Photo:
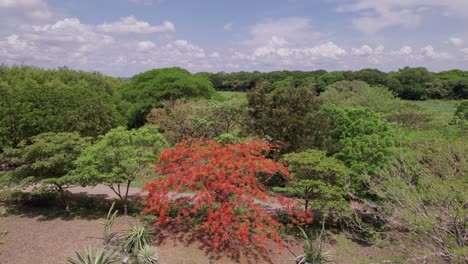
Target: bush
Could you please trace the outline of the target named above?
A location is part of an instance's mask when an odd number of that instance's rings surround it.
[[[410,147],[401,150],[401,155],[386,169],[379,173],[380,177],[373,182],[370,189],[379,199],[379,203],[372,203],[374,208],[378,209],[379,215],[391,230],[398,232],[402,240],[417,246],[406,248],[416,255],[426,255],[425,249],[430,250],[433,254],[453,263],[466,263],[468,259],[468,241],[466,236],[467,232],[468,218],[466,189],[468,185],[468,164],[466,159],[467,147],[463,142],[455,142],[449,143],[444,140],[435,138],[422,138],[410,143]]]

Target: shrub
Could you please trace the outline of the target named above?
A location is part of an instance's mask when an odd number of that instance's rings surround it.
[[[85,253],[83,254],[77,251],[75,251],[75,255],[76,255],[74,259],[70,258],[67,259],[67,262],[71,264],[108,264],[119,263],[120,259],[117,252],[111,251],[107,252],[99,248],[95,254],[94,251],[91,247],[89,247],[85,249]]]

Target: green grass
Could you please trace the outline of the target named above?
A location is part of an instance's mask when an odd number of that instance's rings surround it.
[[[425,101],[407,101],[419,107],[424,111],[430,114],[432,119],[433,120],[429,122],[429,126],[423,130],[436,132],[446,138],[454,138],[463,137],[465,133],[460,127],[449,125],[450,121],[453,119],[456,108],[461,101],[462,100],[429,100]]]
[[[238,95],[245,96],[246,96],[246,93],[245,92],[241,92],[225,91],[219,91],[219,92],[223,98],[228,99],[228,100],[235,96],[240,96]]]
[[[422,109],[432,113],[434,115],[435,119],[441,122],[445,122],[447,123],[451,120],[453,116],[457,106],[461,101],[462,100],[429,100],[425,101],[414,101],[413,103],[422,108]]]

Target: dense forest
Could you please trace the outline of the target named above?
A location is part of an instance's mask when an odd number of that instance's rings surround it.
[[[414,100],[439,99],[464,99],[468,98],[468,71],[456,70],[445,71],[436,73],[429,71],[424,67],[412,68],[406,67],[395,72],[386,73],[376,69],[364,69],[356,71],[338,71],[328,72],[324,70],[308,71],[277,71],[264,73],[260,72],[208,73],[204,73],[212,82],[217,91],[247,91],[252,89],[258,82],[267,81],[277,86],[288,84],[295,86],[307,85],[313,87],[316,93],[323,92],[327,86],[339,81],[363,81],[372,86],[385,86],[399,97],[403,99]]]
[[[349,238],[390,248],[396,244],[405,245],[410,257],[464,264],[468,259],[468,213],[466,192],[468,185],[467,143],[468,109],[468,71],[454,70],[436,73],[423,68],[406,68],[387,73],[374,69],[354,71],[296,71],[216,73],[192,73],[180,68],[153,69],[128,79],[115,78],[92,72],[75,71],[65,67],[53,70],[24,66],[0,66],[0,186],[21,188],[37,184],[50,187],[67,210],[74,210],[67,189],[73,186],[93,186],[104,183],[117,194],[125,213],[133,211],[128,200],[128,188],[141,181],[148,194],[141,211],[157,216],[157,223],[162,225],[171,221],[184,221],[195,226],[201,226],[212,239],[212,246],[217,249],[230,243],[263,247],[266,238],[280,241],[285,226],[299,226],[300,230],[317,230],[322,234],[333,231],[345,233]],[[275,195],[285,197],[288,214],[272,216],[253,203],[254,199],[266,200]],[[305,247],[304,258],[311,263],[323,263],[327,258],[315,243],[321,243],[322,235],[313,238],[306,235],[308,243]],[[194,194],[174,203],[168,198],[171,192]]]

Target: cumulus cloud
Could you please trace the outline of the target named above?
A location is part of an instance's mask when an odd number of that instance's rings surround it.
[[[404,46],[402,47],[397,51],[392,52],[392,54],[397,55],[401,55],[408,56],[412,54],[413,52],[413,51],[412,47],[408,46]]]
[[[455,47],[458,48],[460,48],[464,46],[464,40],[460,38],[454,37],[453,37],[449,39],[449,43]]]
[[[370,56],[375,55],[382,54],[385,48],[381,45],[377,46],[379,47],[373,48],[367,45],[364,45],[359,48],[352,48],[352,53],[353,55],[362,56]]]
[[[433,45],[428,45],[424,47],[420,50],[420,51],[423,56],[432,59],[447,59],[451,57],[445,52],[436,52],[432,46]]]
[[[111,23],[106,23],[97,25],[96,27],[98,31],[108,33],[114,33],[118,34],[127,33],[138,33],[142,34],[147,33],[156,33],[175,32],[175,27],[173,23],[169,21],[164,21],[162,25],[152,25],[147,22],[138,20],[135,16],[129,16],[128,17],[124,17],[119,20]]]
[[[373,34],[383,29],[394,26],[402,26],[408,28],[417,27],[421,22],[425,11],[433,9],[442,12],[442,15],[453,15],[463,17],[468,17],[468,15],[465,10],[468,10],[468,1],[464,0],[447,0],[443,1],[435,0],[414,0],[406,1],[384,0],[374,1],[376,0],[356,0],[349,4],[338,5],[337,12],[345,12],[358,13],[358,16],[352,19],[352,24],[354,28],[364,33]]]
[[[9,11],[19,11],[21,14],[33,19],[46,19],[51,17],[52,13],[46,2],[42,0],[0,0],[0,9],[5,9]]]
[[[154,42],[150,41],[141,41],[137,43],[137,50],[142,52],[146,52],[151,50],[155,48],[156,46],[156,44]]]

